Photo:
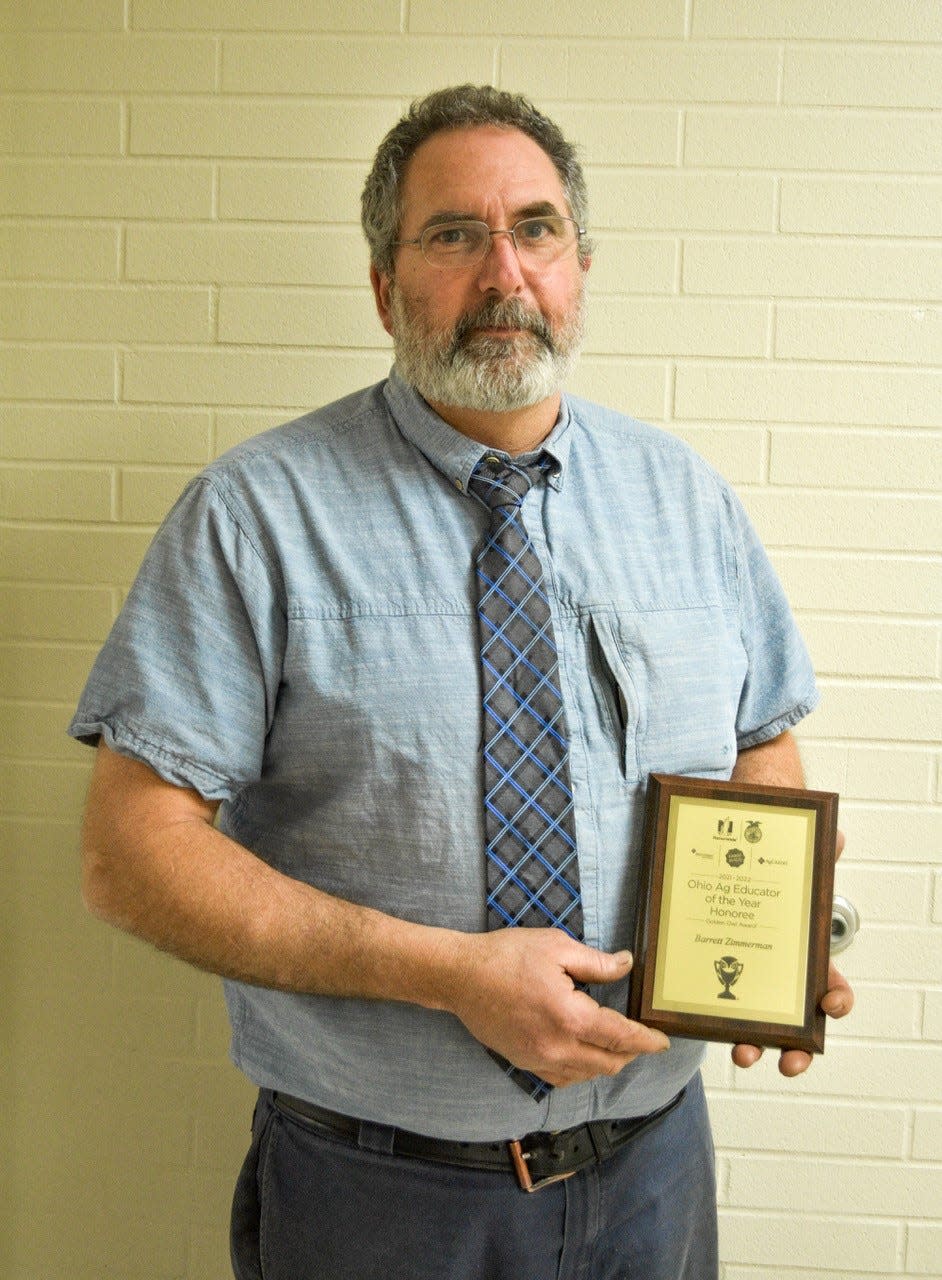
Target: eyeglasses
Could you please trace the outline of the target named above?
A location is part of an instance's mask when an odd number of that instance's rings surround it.
[[[573,253],[585,232],[573,219],[557,215],[524,218],[508,229],[490,229],[485,222],[473,219],[463,219],[429,226],[418,238],[394,243],[395,247],[418,246],[425,260],[435,268],[458,269],[471,266],[483,260],[488,255],[493,235],[509,235],[522,262],[538,266],[550,264]]]

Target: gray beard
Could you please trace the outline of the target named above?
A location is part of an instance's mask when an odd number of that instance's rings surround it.
[[[397,372],[428,401],[480,411],[507,412],[533,405],[559,392],[577,361],[584,331],[584,308],[581,296],[572,314],[555,334],[542,316],[515,300],[485,302],[475,314],[463,316],[450,333],[429,331],[418,315],[411,314],[394,282],[390,299]],[[508,341],[472,332],[478,327],[511,326],[527,330]]]

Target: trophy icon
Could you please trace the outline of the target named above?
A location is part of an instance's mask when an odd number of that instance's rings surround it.
[[[724,956],[714,962],[714,968],[717,976],[724,989],[716,998],[736,1000],[730,989],[738,980],[743,970],[743,963],[732,956]]]

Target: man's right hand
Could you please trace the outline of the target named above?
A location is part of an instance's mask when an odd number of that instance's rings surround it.
[[[667,1037],[599,1004],[576,985],[615,982],[627,976],[633,960],[629,952],[605,953],[578,942],[556,928],[505,928],[482,934],[462,935],[454,989],[446,1005],[477,1039],[516,1065],[534,1073],[555,1086],[565,1086],[603,1075],[614,1076],[641,1053],[658,1053],[670,1047]]]

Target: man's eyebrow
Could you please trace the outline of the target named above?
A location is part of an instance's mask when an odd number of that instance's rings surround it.
[[[464,210],[446,210],[431,215],[422,225],[420,233],[433,227],[460,221],[468,221],[487,222],[480,214]],[[569,216],[568,212],[562,213],[552,201],[545,200],[530,203],[516,210],[512,217],[512,225],[523,219],[534,217]]]

